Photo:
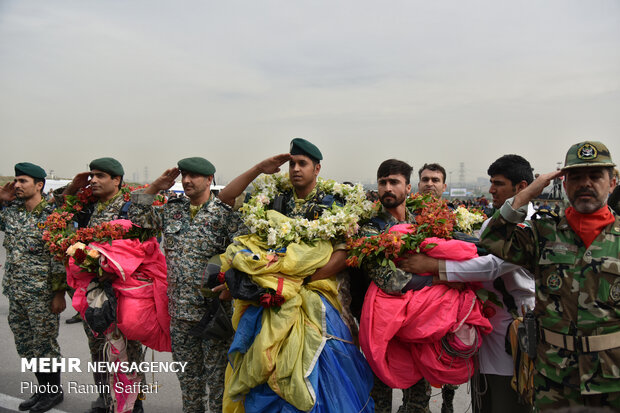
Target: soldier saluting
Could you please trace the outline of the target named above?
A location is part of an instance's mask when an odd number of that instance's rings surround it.
[[[46,174],[43,168],[31,163],[24,162],[15,165],[15,181],[0,187],[0,201],[2,205],[0,212],[0,230],[5,232],[4,245],[7,254],[4,278],[2,283],[3,293],[9,300],[8,322],[14,336],[17,351],[20,357],[28,359],[37,358],[61,358],[58,342],[59,314],[65,309],[65,293],[66,287],[64,266],[53,260],[42,238],[47,218],[53,211],[53,206],[48,204],[42,196]],[[40,388],[47,390],[38,392],[19,405],[19,410],[29,410],[35,413],[47,411],[64,400],[60,383],[60,372],[48,373],[35,372]]]
[[[617,183],[612,171],[615,165],[606,146],[600,142],[586,141],[574,145],[568,150],[563,170],[541,175],[526,188],[507,201],[495,215],[482,236],[481,244],[495,255],[525,267],[535,276],[536,290],[535,314],[538,321],[540,338],[537,347],[535,387],[535,403],[538,410],[552,409],[569,405],[610,406],[620,410],[620,219],[607,205],[607,199]],[[560,218],[547,213],[538,219],[523,222],[528,202],[536,198],[556,177],[565,176],[564,187],[571,205]]]
[[[171,317],[170,329],[173,360],[189,362],[184,370],[177,373],[182,392],[183,413],[221,412],[227,356],[231,340],[209,339],[191,334],[205,314],[204,301],[199,289],[207,284],[203,274],[210,258],[223,252],[236,235],[241,235],[246,231],[238,214],[231,209],[235,199],[245,188],[237,178],[223,189],[217,197],[210,191],[216,169],[212,163],[200,156],[178,160],[177,167],[168,169],[147,188],[131,193],[132,204],[128,211],[131,220],[142,227],[161,230],[164,236],[163,245],[167,263],[169,310]],[[180,174],[186,197],[173,199],[163,206],[152,206],[156,193],[170,189]],[[264,160],[251,169],[257,174],[278,172],[280,166],[290,158],[287,153]],[[231,316],[231,303],[224,303],[224,307]]]

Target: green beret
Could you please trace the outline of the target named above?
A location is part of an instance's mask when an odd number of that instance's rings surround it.
[[[44,169],[37,165],[27,162],[23,162],[15,165],[14,170],[15,168],[15,176],[26,175],[38,179],[46,179],[46,173]]]
[[[200,157],[193,157],[187,158],[178,161],[178,166],[179,170],[198,174],[206,176],[213,175],[216,170],[214,165],[204,158]]]
[[[92,161],[89,166],[90,170],[99,170],[107,173],[113,176],[124,176],[124,170],[120,162],[113,158],[109,157],[104,157]]]
[[[611,158],[609,150],[603,143],[594,141],[585,141],[572,145],[566,155],[565,162],[563,170],[584,167],[611,167],[615,166]]]
[[[313,144],[306,140],[302,138],[294,138],[290,144],[290,155],[305,155],[318,162],[323,159],[322,154],[318,148]]]

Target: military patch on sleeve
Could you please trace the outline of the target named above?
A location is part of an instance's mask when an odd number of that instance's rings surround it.
[[[547,287],[552,291],[557,291],[561,288],[562,284],[562,280],[560,276],[556,273],[550,275],[547,279]]]
[[[620,279],[616,279],[610,290],[609,296],[612,301],[616,303],[620,301]]]
[[[530,225],[526,222],[522,222],[524,223],[519,223],[515,225],[519,228],[524,229],[530,228]]]

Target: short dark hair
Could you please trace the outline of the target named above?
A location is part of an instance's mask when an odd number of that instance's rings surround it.
[[[123,175],[113,175],[109,174],[111,178],[111,179],[115,179],[117,176],[121,178],[120,179],[118,186],[118,189],[121,189],[123,185]]]
[[[35,185],[40,182],[44,185],[42,187],[40,191],[42,194],[45,187],[46,182],[45,178],[33,178],[34,182]]]
[[[486,172],[491,177],[495,175],[502,175],[511,181],[512,185],[515,186],[522,181],[526,181],[528,185],[534,180],[531,164],[524,158],[515,154],[509,154],[501,157],[491,164]]]
[[[616,174],[617,171],[612,166],[604,168],[607,170],[607,171],[609,175],[610,180],[613,179]]]
[[[405,162],[395,159],[389,159],[383,162],[382,162],[378,169],[377,174],[377,180],[383,177],[395,174],[399,174],[405,177],[406,184],[410,184],[410,179],[413,168]]]
[[[440,165],[436,163],[426,164],[426,163],[418,170],[419,179],[421,179],[421,175],[424,170],[437,171],[438,171],[442,174],[443,178],[443,182],[441,183],[445,183],[446,179],[446,170]]]

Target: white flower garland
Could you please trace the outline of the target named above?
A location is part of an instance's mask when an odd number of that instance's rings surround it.
[[[478,229],[485,219],[485,216],[480,212],[473,212],[469,210],[463,206],[460,206],[453,211],[456,216],[456,230],[472,235],[475,229]]]
[[[241,209],[243,219],[250,232],[258,234],[271,247],[284,247],[290,243],[311,242],[317,239],[330,240],[339,237],[349,237],[357,233],[359,228],[358,221],[369,217],[374,203],[367,200],[365,192],[361,184],[351,186],[320,178],[317,181],[316,190],[323,192],[328,195],[340,196],[345,202],[345,206],[339,206],[334,203],[329,209],[325,209],[319,218],[315,220],[309,220],[305,218],[293,218],[283,223],[277,224],[267,219],[267,212],[266,208],[278,194],[294,189],[289,179],[288,172],[268,175],[262,175],[254,181],[254,192],[252,197]]]

